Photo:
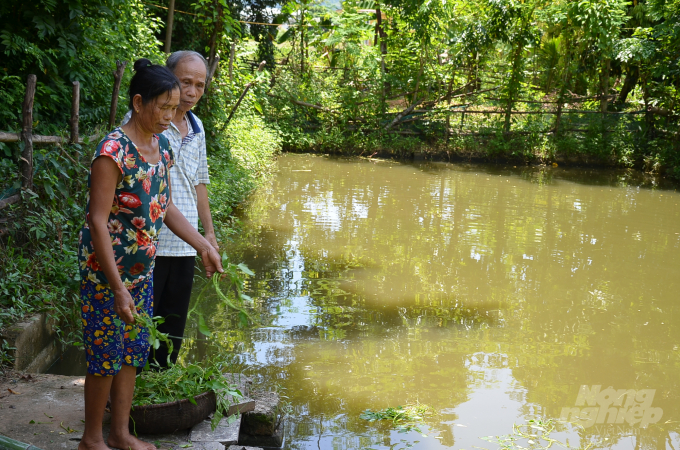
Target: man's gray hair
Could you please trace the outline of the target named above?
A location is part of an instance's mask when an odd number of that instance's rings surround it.
[[[208,63],[206,59],[199,53],[195,51],[185,50],[173,52],[167,59],[166,62],[166,66],[174,73],[178,65],[185,59],[191,57],[196,57],[205,64],[206,70],[206,75],[208,72]]]

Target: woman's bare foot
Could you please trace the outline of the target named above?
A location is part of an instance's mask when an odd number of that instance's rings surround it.
[[[96,441],[90,441],[84,438],[80,442],[78,446],[78,450],[110,450],[109,446],[105,444],[103,439]]]
[[[145,442],[138,439],[132,435],[128,432],[119,435],[109,434],[107,441],[108,445],[114,448],[125,450],[156,450],[156,446],[150,443]]]

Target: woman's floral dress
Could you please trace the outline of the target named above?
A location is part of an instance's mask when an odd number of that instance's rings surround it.
[[[155,136],[159,144],[160,157],[157,164],[149,164],[121,128],[117,128],[102,140],[98,146],[92,161],[101,156],[110,157],[117,165],[121,173],[120,181],[115,190],[108,221],[108,229],[120,278],[130,293],[138,311],[153,315],[153,284],[152,275],[158,237],[169,201],[168,171],[174,162],[173,153],[165,136]],[[101,376],[111,376],[117,374],[123,364],[136,367],[145,365],[149,353],[148,330],[135,325],[126,325],[113,310],[114,295],[97,259],[89,227],[89,194],[85,222],[81,230],[79,241],[79,259],[81,280],[81,309],[88,373]],[[87,185],[92,189],[90,177]]]

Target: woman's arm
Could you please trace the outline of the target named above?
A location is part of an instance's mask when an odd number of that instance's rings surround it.
[[[221,264],[221,259],[217,251],[188,221],[172,202],[171,198],[166,211],[164,222],[173,233],[193,247],[200,254],[208,277],[211,277],[213,273],[218,272],[222,273],[224,271]]]
[[[131,296],[122,281],[118,271],[111,242],[111,237],[108,230],[108,221],[115,194],[115,190],[121,173],[115,161],[107,156],[96,158],[91,167],[91,181],[89,215],[89,226],[96,259],[105,275],[114,294],[114,311],[127,324],[134,323],[133,313],[136,309]]]

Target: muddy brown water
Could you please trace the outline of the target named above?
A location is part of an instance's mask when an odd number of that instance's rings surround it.
[[[257,275],[248,281],[248,293],[255,299],[260,326],[244,327],[234,318],[225,319],[223,306],[208,303],[202,308],[214,333],[208,343],[190,326],[187,359],[199,359],[209,352],[233,351],[263,385],[278,388],[287,398],[291,414],[286,423],[287,449],[337,449],[542,448],[551,443],[540,436],[545,428],[557,449],[562,443],[573,448],[680,449],[680,326],[680,193],[652,178],[622,171],[332,159],[325,156],[282,155],[272,180],[257,192],[241,214],[244,231],[226,245],[233,262],[245,262]],[[361,412],[415,404],[427,405],[432,411],[416,429],[404,432],[386,422],[369,422],[360,418]]]

